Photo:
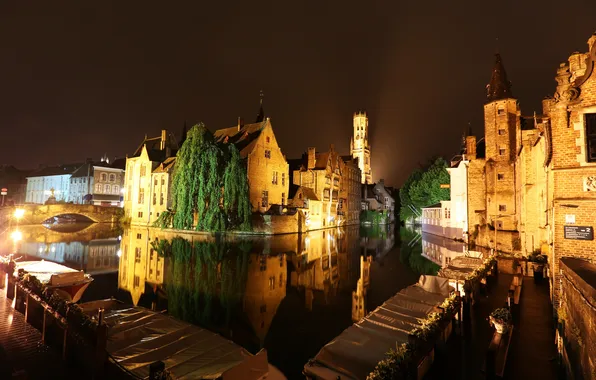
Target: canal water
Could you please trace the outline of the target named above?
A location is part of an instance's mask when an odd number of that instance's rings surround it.
[[[261,237],[217,237],[200,234],[174,234],[151,228],[133,227],[124,228],[103,224],[69,224],[48,228],[41,226],[20,226],[18,240],[11,240],[15,228],[4,230],[0,245],[1,253],[15,252],[23,259],[45,259],[83,270],[95,278],[83,296],[82,302],[113,297],[124,302],[167,312],[177,318],[206,327],[232,340],[254,353],[264,348],[268,353],[269,361],[292,379],[301,377],[302,367],[322,347],[350,325],[400,290],[416,282],[421,274],[434,274],[454,257],[465,254],[463,244],[405,229],[394,230],[394,226],[370,227],[351,226],[306,233]]]

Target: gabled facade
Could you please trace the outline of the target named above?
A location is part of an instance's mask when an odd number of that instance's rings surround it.
[[[44,204],[53,195],[56,201],[61,202],[71,202],[70,189],[70,179],[73,172],[83,164],[73,164],[71,165],[63,165],[55,167],[47,167],[31,173],[27,178],[26,196],[25,203]]]
[[[96,163],[88,162],[77,169],[70,178],[70,198],[73,203],[78,204],[90,204],[104,206],[122,206],[122,195],[125,177],[123,169],[108,164],[106,161]]]
[[[163,209],[163,205],[158,205],[160,198],[169,196],[169,176],[166,182],[167,186],[161,186],[162,176],[169,174],[159,169],[155,177],[153,173],[157,168],[163,168],[162,164],[174,157],[178,148],[174,138],[166,130],[162,130],[160,137],[152,138],[145,138],[133,156],[126,159],[126,172],[124,206],[125,216],[130,219],[131,224],[138,225],[150,225],[160,216],[156,215]],[[157,180],[159,181],[158,185],[153,184]],[[155,197],[156,203],[152,203]],[[167,193],[163,195],[167,188]]]
[[[239,120],[237,126],[215,131],[214,136],[217,142],[224,144],[233,144],[238,148],[241,158],[246,161],[252,211],[263,213],[267,211],[271,205],[287,205],[289,193],[289,165],[278,144],[269,117],[262,121],[252,124],[244,124]]]

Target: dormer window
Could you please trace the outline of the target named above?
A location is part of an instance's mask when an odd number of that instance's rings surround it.
[[[266,143],[270,143],[270,138],[268,135],[266,138]]]

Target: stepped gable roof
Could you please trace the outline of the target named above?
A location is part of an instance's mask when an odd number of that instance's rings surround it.
[[[488,102],[509,98],[512,98],[513,96],[511,89],[511,83],[507,79],[507,75],[503,64],[501,58],[500,54],[497,53],[495,56],[495,63],[492,72],[491,79],[487,87],[487,98]]]
[[[215,141],[219,143],[233,143],[239,151],[241,158],[246,158],[252,151],[256,145],[256,142],[262,131],[269,122],[269,118],[265,121],[257,123],[243,125],[239,130],[237,126],[216,130],[214,134]]]

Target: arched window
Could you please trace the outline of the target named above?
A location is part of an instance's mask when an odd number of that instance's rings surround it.
[[[102,185],[100,184],[96,184],[95,188],[96,192],[101,193],[102,191]]]
[[[113,185],[112,190],[113,188],[113,193],[116,194],[118,194],[120,189],[119,190],[119,186],[117,185]]]
[[[103,182],[107,181],[107,175],[106,173],[102,173],[101,176],[101,181]]]
[[[111,191],[111,186],[108,184],[107,183],[104,187],[104,193],[108,193],[108,195]]]
[[[110,174],[109,177],[109,181],[111,182],[115,182],[116,178],[115,174]]]

